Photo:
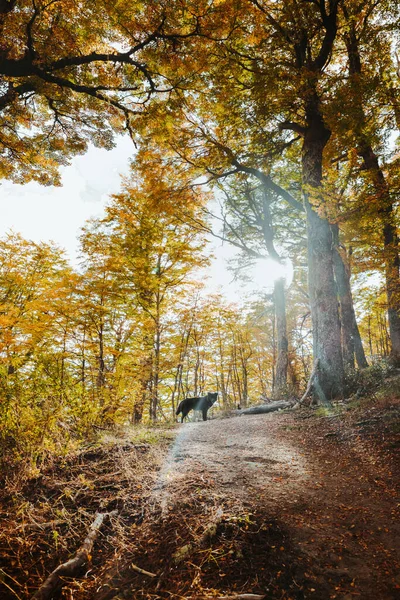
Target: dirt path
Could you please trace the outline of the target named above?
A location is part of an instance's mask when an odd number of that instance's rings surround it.
[[[207,492],[210,506],[219,505],[221,499],[232,507],[235,503],[238,508],[249,502],[263,499],[274,506],[284,497],[297,495],[296,491],[305,486],[309,477],[306,472],[307,464],[297,449],[290,445],[288,441],[276,437],[275,417],[271,415],[260,416],[235,417],[228,419],[184,424],[181,428],[174,444],[160,473],[154,493],[155,507],[159,502],[164,516],[169,511],[181,506],[183,493],[189,494],[195,503],[198,495]],[[199,481],[205,483],[198,488]]]
[[[92,563],[83,576],[65,581],[60,600],[177,600],[234,597],[241,593],[263,594],[267,600],[397,600],[400,596],[399,454],[400,401],[396,398],[380,406],[377,400],[333,416],[307,411],[227,418],[140,431],[136,428],[48,464],[38,475],[30,478],[16,476],[13,486],[0,486],[0,600],[28,600],[52,570],[76,552],[97,512],[119,511],[103,529],[93,549]],[[149,573],[138,572],[136,566]]]
[[[96,597],[102,600],[117,598],[203,598],[245,593],[265,594],[268,599],[331,599],[393,600],[400,598],[399,553],[400,528],[390,461],[377,455],[367,439],[355,438],[353,432],[347,440],[343,426],[340,437],[335,430],[335,420],[323,420],[309,427],[291,415],[271,414],[183,424],[158,476],[149,501],[149,510],[135,541],[135,548],[128,560],[158,576],[151,579],[119,565],[119,576],[108,579]]]

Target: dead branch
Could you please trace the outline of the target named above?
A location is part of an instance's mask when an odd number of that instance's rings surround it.
[[[155,574],[150,572],[143,569],[132,563],[131,566],[132,569],[141,574],[146,575],[153,578],[158,576]]]
[[[231,595],[218,597],[217,598],[216,600],[262,600],[266,598],[266,596],[265,595],[261,595],[248,593],[248,594],[244,593],[244,594]]]
[[[56,520],[50,521],[42,523],[38,523],[34,522],[30,523],[24,523],[18,526],[16,530],[23,530],[24,533],[32,531],[33,532],[39,531],[44,531],[47,529],[54,529],[55,527],[63,525],[68,522],[64,519],[58,519]]]
[[[173,554],[173,558],[175,563],[179,563],[189,556],[198,548],[203,548],[209,546],[212,542],[215,537],[216,537],[219,524],[223,521],[223,513],[222,509],[219,509],[211,522],[207,526],[203,532],[199,540],[196,544],[189,543],[184,546],[180,548]]]
[[[307,387],[305,392],[301,398],[292,408],[297,408],[302,405],[313,388],[321,401],[325,406],[329,406],[330,404],[324,393],[324,392],[319,384],[318,379],[319,363],[319,359],[316,359],[314,363],[312,372],[309,379]]]
[[[204,531],[200,539],[199,543],[200,547],[206,547],[210,545],[216,536],[218,528],[223,519],[223,512],[221,508],[219,508],[214,518],[208,525]]]
[[[316,378],[319,364],[319,359],[316,359],[314,363],[312,372],[309,379],[306,390],[301,398],[298,403],[298,405],[302,405],[310,393],[313,385],[314,379]],[[296,404],[295,407],[297,406]]]
[[[187,597],[187,600],[263,600],[267,597],[264,595],[255,594],[249,593],[245,593],[241,594],[236,594],[216,597],[204,596],[191,596]]]
[[[114,511],[107,513],[98,513],[90,527],[89,532],[83,543],[73,558],[60,565],[49,575],[45,581],[33,596],[31,600],[49,600],[62,588],[65,582],[63,578],[68,577],[76,577],[89,562],[92,548],[94,543],[103,524],[106,519],[116,515],[119,511]]]

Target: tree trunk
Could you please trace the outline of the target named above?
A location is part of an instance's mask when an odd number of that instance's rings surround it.
[[[331,133],[326,127],[321,116],[317,94],[315,92],[306,102],[306,116],[307,126],[305,130],[302,153],[302,176],[307,220],[308,242],[308,272],[310,304],[313,329],[313,346],[314,360],[319,359],[319,367],[318,382],[327,400],[341,395],[343,391],[344,373],[341,344],[341,331],[333,266],[333,244],[331,228],[329,222],[317,213],[317,209],[322,203],[321,192],[323,152]]]
[[[159,327],[158,325],[155,337],[154,358],[154,365],[152,387],[152,398],[150,412],[150,418],[154,423],[157,419],[157,414],[159,399],[159,381],[160,359],[160,340],[161,336]]]
[[[277,398],[283,395],[287,392],[288,351],[287,325],[286,314],[285,280],[281,278],[274,281],[274,302],[277,340],[277,356],[275,372],[275,384],[273,396]]]
[[[140,383],[139,390],[134,403],[132,417],[133,424],[137,424],[142,423],[144,407],[148,397],[149,387],[152,376],[153,354],[149,352],[149,355],[140,361]]]
[[[199,390],[198,392],[199,384],[199,379],[200,359],[200,352],[198,344],[196,342],[196,346],[195,350],[196,354],[196,359],[194,369],[194,395],[195,397],[199,395]]]
[[[273,395],[277,397],[284,395],[287,390],[288,350],[287,326],[286,311],[285,284],[284,278],[279,278],[274,283],[274,307],[276,331],[276,347],[277,355],[274,361],[275,371],[273,379]],[[274,233],[270,208],[270,191],[264,186],[263,193],[263,211],[262,226],[264,241],[270,257],[281,263],[281,258],[275,249],[274,240]]]
[[[253,406],[244,410],[238,411],[238,414],[243,415],[253,415],[264,414],[272,412],[279,410],[290,408],[292,407],[292,402],[286,401],[276,401],[269,404],[263,405]]]
[[[104,407],[105,401],[104,393],[105,391],[105,371],[104,348],[104,326],[101,322],[98,334],[98,351],[99,353],[97,357],[98,365],[96,381],[96,385],[98,396],[98,400],[101,407]]]
[[[251,346],[240,335],[240,341],[239,352],[241,365],[242,375],[242,396],[240,400],[241,406],[246,408],[248,403],[249,383],[249,370],[248,363],[250,358],[252,354]],[[248,347],[248,353],[245,352],[245,345],[249,346]]]
[[[228,383],[225,378],[224,350],[222,338],[220,329],[221,325],[219,323],[218,336],[219,359],[220,377],[217,373],[217,379],[220,383],[220,391],[222,398],[222,403],[224,408],[228,408]]]
[[[275,385],[276,377],[275,375],[276,371],[276,364],[277,360],[276,359],[277,355],[276,348],[276,326],[275,313],[271,319],[272,333],[272,371],[271,375],[272,383],[271,389],[272,387],[272,393],[273,393],[275,389]]]
[[[345,367],[349,369],[354,369],[355,365],[354,356],[356,356],[357,364],[360,369],[366,368],[368,365],[362,343],[355,314],[350,282],[350,269],[347,261],[343,256],[345,249],[341,250],[339,242],[339,229],[337,225],[332,225],[332,229],[335,247],[334,250],[334,271],[337,285],[340,304],[340,309],[342,329],[342,337],[343,359]]]
[[[150,410],[149,409],[150,418],[153,422],[157,421],[157,415],[159,400],[159,386],[160,368],[161,346],[161,332],[162,328],[161,323],[161,311],[162,297],[159,288],[156,293],[154,324],[153,353],[154,358],[153,361],[153,369],[151,387]],[[158,269],[160,269],[160,256],[158,262]]]
[[[370,171],[377,196],[378,196],[380,207],[379,214],[383,222],[382,233],[384,250],[387,308],[391,346],[391,352],[390,356],[392,363],[396,366],[400,366],[400,330],[399,297],[400,291],[399,268],[400,263],[399,256],[398,238],[395,220],[394,208],[390,196],[390,191],[381,168],[380,168],[378,159],[370,145],[365,145],[357,151],[364,161],[365,168]]]
[[[358,154],[363,160],[363,166],[365,170],[369,171],[379,205],[378,214],[382,220],[382,235],[384,250],[386,288],[389,328],[391,343],[391,361],[395,366],[400,366],[400,326],[399,303],[400,286],[399,271],[399,246],[394,208],[389,187],[379,163],[378,158],[373,149],[370,141],[365,134],[366,116],[363,104],[363,91],[359,85],[362,68],[359,44],[354,24],[344,6],[343,10],[349,25],[349,32],[346,38],[346,44],[349,61],[349,69],[350,81],[355,101],[354,105],[355,133]]]

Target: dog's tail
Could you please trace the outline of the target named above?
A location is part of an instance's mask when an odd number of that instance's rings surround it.
[[[182,406],[183,402],[182,400],[178,406],[176,413],[176,415],[179,415],[182,411]]]

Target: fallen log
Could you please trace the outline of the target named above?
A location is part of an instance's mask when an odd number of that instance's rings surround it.
[[[118,512],[117,510],[107,513],[98,513],[95,519],[89,528],[89,532],[83,543],[73,558],[62,564],[52,571],[45,581],[32,597],[32,600],[49,600],[53,597],[55,593],[59,592],[66,582],[62,578],[69,577],[75,577],[79,575],[85,567],[89,564],[91,551],[94,543],[103,524],[106,519],[116,515]]]
[[[264,414],[278,410],[289,408],[292,406],[292,402],[286,401],[276,401],[268,404],[253,406],[249,408],[243,410],[237,411],[237,414],[244,415]]]

